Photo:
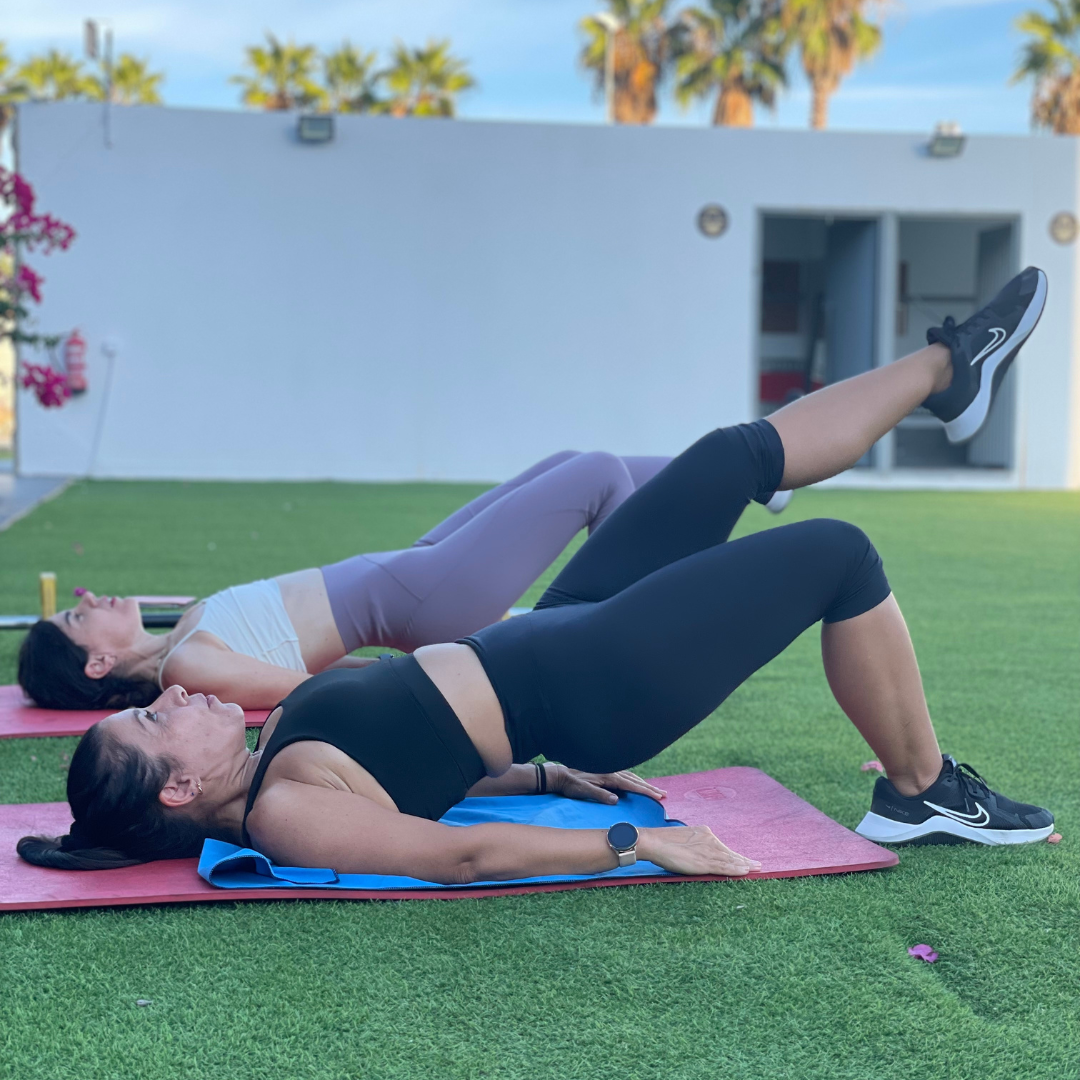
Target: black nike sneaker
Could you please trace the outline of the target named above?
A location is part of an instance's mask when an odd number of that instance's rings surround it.
[[[912,798],[901,795],[885,777],[879,777],[875,785],[871,808],[855,831],[862,836],[877,843],[901,844],[910,843],[934,844],[967,841],[991,845],[1032,843],[1046,839],[1053,831],[1054,819],[1050,812],[1039,807],[1015,802],[992,791],[978,773],[966,764],[958,764],[950,755],[943,755],[944,766],[934,785]]]
[[[953,381],[946,390],[929,396],[922,405],[945,422],[946,436],[951,443],[962,443],[974,437],[986,419],[1001,382],[1015,356],[1038,322],[1046,302],[1048,278],[1039,268],[1028,267],[1008,283],[986,306],[958,326],[950,315],[941,326],[926,331],[928,344],[945,344],[952,353]]]

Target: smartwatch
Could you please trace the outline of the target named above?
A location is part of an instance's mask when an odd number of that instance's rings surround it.
[[[617,856],[619,867],[633,865],[637,860],[636,846],[639,838],[639,833],[636,826],[628,822],[618,822],[610,827],[607,833],[607,843]]]

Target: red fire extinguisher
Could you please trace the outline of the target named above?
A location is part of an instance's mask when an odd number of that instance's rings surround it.
[[[67,377],[68,387],[72,395],[78,395],[84,393],[88,387],[86,375],[87,366],[85,358],[87,345],[77,328],[65,340],[63,348],[63,356]]]

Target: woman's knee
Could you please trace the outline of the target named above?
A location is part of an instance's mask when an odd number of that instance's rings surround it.
[[[888,596],[890,591],[880,555],[868,535],[856,525],[838,519],[815,519],[803,523],[812,533],[825,561],[835,567],[836,592],[824,617],[827,623],[851,618],[874,607]]]
[[[859,527],[844,520],[828,518],[809,519],[808,521],[801,523],[812,528],[816,538],[828,545],[830,549],[849,553],[860,557],[869,551],[876,553],[873,543],[867,534]]]

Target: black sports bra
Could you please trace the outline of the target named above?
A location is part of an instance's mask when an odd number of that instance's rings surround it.
[[[281,703],[282,713],[265,747],[251,784],[244,813],[243,843],[249,843],[245,822],[258,795],[267,767],[279,751],[297,741],[322,741],[337,747],[368,771],[389,794],[401,813],[437,820],[486,774],[482,760],[456,715],[412,655],[386,658],[364,668],[330,670],[304,681]]]

